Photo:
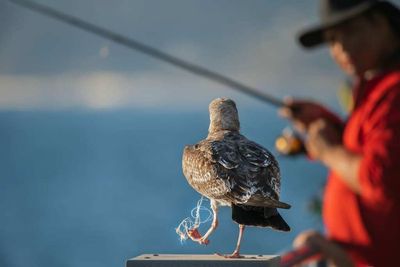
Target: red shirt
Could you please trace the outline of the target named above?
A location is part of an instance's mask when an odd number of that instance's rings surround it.
[[[345,126],[343,138],[344,146],[349,150],[363,155],[358,177],[361,187],[361,195],[354,193],[341,179],[338,174],[330,171],[324,197],[323,217],[330,239],[340,242],[354,259],[358,266],[400,266],[400,112],[400,69],[380,75],[362,84],[362,89],[356,88],[355,108]],[[362,91],[362,95],[356,94]]]

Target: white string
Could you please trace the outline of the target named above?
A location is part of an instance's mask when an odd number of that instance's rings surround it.
[[[179,235],[181,243],[182,242],[188,239],[188,231],[194,229],[198,228],[201,224],[211,221],[213,217],[213,211],[208,208],[203,206],[203,202],[204,198],[203,195],[197,203],[196,207],[191,210],[191,217],[186,217],[188,218],[183,219],[176,229],[176,233]],[[203,221],[201,218],[201,212],[207,212],[208,216]]]

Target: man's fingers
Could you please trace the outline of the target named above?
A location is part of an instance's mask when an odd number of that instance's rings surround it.
[[[305,245],[315,245],[316,239],[320,238],[321,235],[317,232],[313,230],[310,230],[306,231],[297,236],[294,241],[293,244],[294,247],[299,247]]]
[[[321,129],[326,127],[327,125],[327,123],[325,119],[319,118],[321,119],[316,120],[316,127]]]
[[[305,124],[304,123],[297,120],[294,120],[293,122],[293,126],[297,131],[301,133],[305,133],[307,129]]]
[[[286,110],[286,113],[289,113],[290,117],[299,117],[301,109],[302,104],[303,106],[303,101],[296,100],[296,102],[293,97],[287,96],[285,96],[283,102],[285,105],[284,109]],[[287,111],[288,110],[290,111]]]
[[[326,128],[327,126],[327,124],[326,120],[323,119],[319,119],[311,123],[310,124],[308,128],[308,133],[309,135],[313,135],[322,130]]]
[[[282,107],[284,108],[280,108],[278,111],[278,114],[282,117],[290,119],[294,117],[293,116],[291,109],[287,107]]]
[[[287,105],[278,110],[278,114],[283,117],[291,119],[302,119],[303,115],[303,109],[301,105],[295,104],[289,104],[291,105]]]

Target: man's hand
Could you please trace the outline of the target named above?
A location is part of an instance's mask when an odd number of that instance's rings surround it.
[[[352,267],[354,266],[353,262],[347,253],[338,245],[332,241],[329,240],[325,237],[316,231],[310,230],[299,234],[295,239],[293,243],[294,248],[295,247],[308,246],[320,251],[323,257],[331,262],[332,262],[333,266],[342,267]]]
[[[294,100],[290,98],[286,98],[284,101],[286,106],[279,110],[279,114],[284,117],[292,121],[295,128],[299,131],[304,133],[308,128],[311,123],[319,119],[324,119],[331,122],[335,124],[342,124],[339,118],[330,111],[321,105],[317,103],[310,101],[298,100]]]
[[[332,150],[341,145],[342,141],[341,138],[341,134],[337,128],[331,123],[323,119],[319,119],[309,124],[307,135],[305,142],[306,149],[308,154],[311,158],[319,160],[326,163],[326,158]]]
[[[362,158],[362,155],[354,152],[346,148],[342,142],[343,122],[335,115],[321,105],[308,101],[286,99],[284,108],[280,109],[279,113],[292,121],[296,129],[306,134],[306,139],[304,141],[307,152],[310,157],[320,161],[331,170],[339,174],[341,179],[355,192],[361,194],[361,187],[359,182],[358,174]]]

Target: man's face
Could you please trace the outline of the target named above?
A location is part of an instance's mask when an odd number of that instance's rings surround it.
[[[384,43],[387,38],[385,40],[383,25],[383,18],[378,19],[368,18],[364,16],[360,16],[337,26],[325,32],[325,37],[329,45],[331,55],[344,72],[351,76],[361,77],[366,71],[375,69],[379,67],[380,60],[382,60],[382,56],[386,53]]]

